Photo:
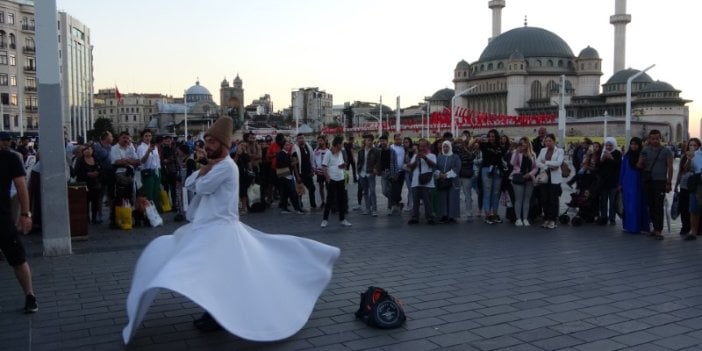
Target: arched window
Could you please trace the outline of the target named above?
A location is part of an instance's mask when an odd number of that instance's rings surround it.
[[[12,33],[10,33],[9,36],[9,44],[11,49],[15,49],[16,47],[16,38],[14,34]]]
[[[542,67],[543,65],[541,60],[536,60],[537,66],[538,67]]]
[[[0,30],[0,48],[6,48],[7,44],[7,40],[6,33],[5,31]]]
[[[504,68],[504,64],[503,62],[499,62],[497,66],[498,69],[502,69]]]
[[[531,99],[540,99],[542,96],[542,86],[540,82],[541,81],[534,81],[531,85]]]
[[[480,66],[480,70],[481,72],[485,70],[485,65],[484,64]]]
[[[553,67],[554,65],[553,61],[549,59],[547,62],[547,67]]]
[[[564,65],[563,61],[562,60],[558,60],[558,67],[563,67]]]
[[[552,80],[548,82],[546,89],[548,94],[558,94],[559,90],[558,85],[555,81]]]
[[[492,71],[493,69],[493,63],[489,63],[488,66],[488,71]]]

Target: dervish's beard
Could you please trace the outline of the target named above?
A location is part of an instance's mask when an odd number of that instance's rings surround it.
[[[221,148],[216,150],[212,150],[207,148],[205,148],[207,157],[209,159],[218,159],[222,157],[223,150]]]

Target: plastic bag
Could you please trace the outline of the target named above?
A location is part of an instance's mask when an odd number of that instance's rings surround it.
[[[160,193],[161,202],[162,210],[164,213],[171,212],[172,210],[172,206],[167,192],[163,190]]]
[[[260,186],[259,184],[253,183],[247,190],[247,196],[249,204],[254,204],[260,202],[261,197]]]
[[[146,215],[152,227],[157,227],[163,225],[163,220],[159,214],[157,209],[153,201],[151,201],[149,207],[148,205],[145,209]]]
[[[121,229],[126,230],[131,230],[133,226],[132,209],[130,202],[125,200],[121,206],[115,206],[115,219],[116,223]]]

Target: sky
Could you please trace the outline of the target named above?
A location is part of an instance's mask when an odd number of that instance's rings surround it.
[[[213,95],[215,102],[219,103],[219,87],[224,77],[231,83],[237,74],[242,78],[246,104],[269,93],[277,111],[291,105],[291,91],[307,87],[316,87],[334,95],[334,105],[355,101],[380,101],[394,108],[396,96],[400,96],[402,107],[415,105],[438,90],[452,87],[453,70],[459,61],[475,62],[485,48],[492,29],[492,13],[486,0],[440,0],[431,2],[410,0],[210,0],[201,2],[176,0],[123,0],[117,1],[57,0],[58,9],[66,12],[90,27],[93,46],[95,89],[118,87],[121,93],[160,93],[179,96],[198,79]],[[633,17],[627,28],[626,67],[640,70],[655,64],[647,73],[655,80],[665,81],[682,91],[681,96],[690,101],[690,136],[699,136],[702,113],[702,85],[697,82],[702,75],[697,69],[702,53],[697,37],[699,17],[693,0],[670,0],[665,3],[629,0],[626,12]],[[575,55],[588,46],[595,48],[603,60],[602,85],[613,75],[614,30],[608,19],[614,14],[615,0],[569,1],[544,0],[507,0],[502,13],[502,32],[525,25],[547,29],[566,41]]]

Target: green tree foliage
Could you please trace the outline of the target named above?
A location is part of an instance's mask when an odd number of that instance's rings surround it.
[[[88,134],[88,140],[99,140],[100,136],[103,132],[108,131],[114,135],[114,131],[112,123],[110,119],[100,117],[102,118],[97,118],[94,122],[93,129],[89,130],[87,134]]]

